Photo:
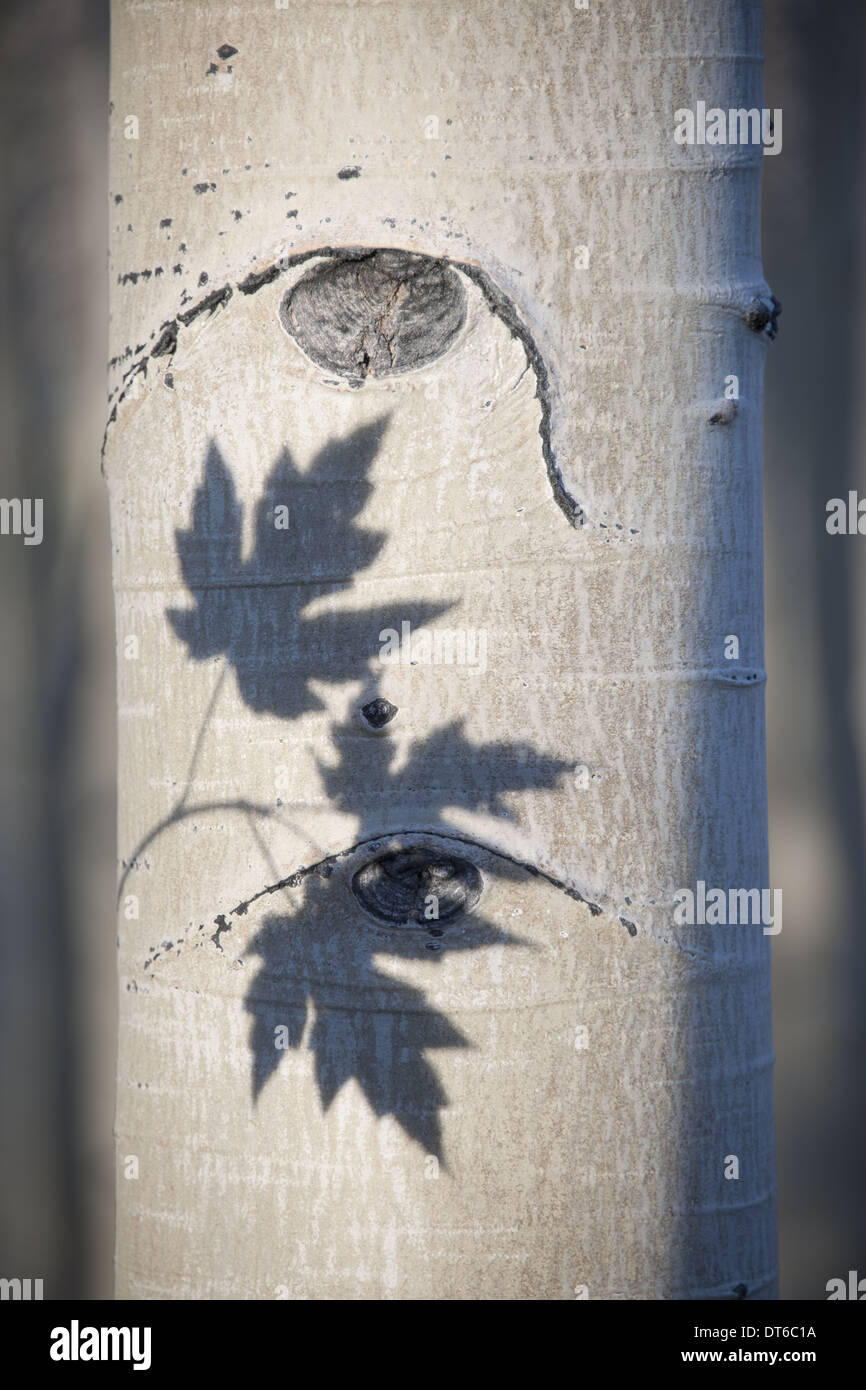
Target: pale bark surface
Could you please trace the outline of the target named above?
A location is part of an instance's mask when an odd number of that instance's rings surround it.
[[[629,7],[472,3],[263,4],[116,4],[113,23],[112,238],[114,417],[106,434],[118,611],[121,813],[118,1296],[141,1298],[638,1298],[774,1296],[775,1256],[768,940],[759,927],[674,927],[674,892],[699,880],[725,887],[766,887],[760,447],[764,340],[745,325],[744,308],[760,293],[759,149],[675,146],[672,112],[699,97],[726,107],[760,106],[760,6],[687,1]],[[303,353],[286,329],[285,295],[327,249],[394,247],[455,263],[466,314],[443,354],[412,371],[346,380]],[[437,936],[374,925],[351,891],[354,873],[391,846],[460,857],[483,875],[479,904]],[[380,663],[380,631],[412,627],[486,634],[485,666]],[[375,696],[400,712],[377,736],[357,714]],[[709,425],[733,372],[742,398],[731,423]],[[739,636],[738,680],[723,655],[726,634]],[[726,1155],[739,1157],[740,1179],[724,1179]],[[276,506],[288,506],[288,530],[273,527]]]

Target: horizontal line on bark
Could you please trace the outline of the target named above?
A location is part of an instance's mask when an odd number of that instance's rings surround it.
[[[638,1298],[649,1301],[689,1302],[694,1301],[758,1301],[766,1298],[765,1290],[775,1286],[778,1280],[778,1268],[771,1273],[758,1276],[750,1283],[745,1275],[736,1285],[727,1284],[695,1289],[679,1287],[654,1293],[645,1287],[638,1296],[634,1289],[625,1290],[616,1288],[591,1286],[590,1301],[634,1301]],[[737,1291],[742,1287],[748,1291],[744,1294]]]
[[[690,668],[662,668],[604,671],[580,670],[567,673],[573,685],[588,681],[593,683],[657,681],[713,682],[739,688],[759,687],[767,683],[767,672],[761,668],[739,668],[734,672],[712,667],[694,667]],[[418,630],[436,633],[437,627],[435,623],[421,625]],[[352,615],[358,610],[348,609],[334,610],[334,616]],[[526,665],[515,669],[515,674],[535,669]],[[260,664],[261,669],[267,669],[269,664],[264,658]],[[371,649],[370,660],[374,659],[379,653]],[[557,672],[554,679],[561,681],[563,673]],[[445,661],[444,665],[458,664]]]
[[[505,564],[454,566],[442,571],[377,571],[374,578],[353,572],[343,575],[332,575],[252,579],[169,583],[161,580],[130,581],[114,585],[117,593],[162,593],[166,595],[186,595],[200,592],[271,588],[312,587],[333,587],[357,592],[369,587],[379,592],[386,583],[396,585],[420,579],[447,579],[455,575],[459,576],[508,574],[521,569],[538,569],[537,556],[522,560],[510,560]],[[576,550],[571,557],[558,560],[551,557],[547,562],[547,574],[559,568],[567,572],[583,568],[587,563],[597,564],[597,556],[590,557]],[[714,553],[718,555],[746,553],[746,548],[742,551],[718,548]]]
[[[734,167],[753,167],[747,160],[753,150],[763,157],[762,145],[739,146],[744,152],[739,159],[729,153],[733,147],[729,145],[690,145],[688,151],[695,151],[693,168],[686,164],[690,157],[679,152],[686,147],[674,146],[671,163],[644,162],[639,159],[615,161],[602,157],[598,161],[563,158],[562,153],[546,157],[534,144],[505,137],[487,140],[474,131],[472,155],[464,154],[455,146],[448,164],[437,166],[437,180],[448,180],[458,173],[464,177],[467,167],[480,176],[486,175],[502,184],[502,166],[493,161],[487,166],[474,152],[507,150],[509,168],[524,161],[533,165],[533,171],[601,174],[643,173],[673,175]],[[365,165],[362,175],[367,182],[378,177],[390,180],[408,163],[414,171],[418,166],[417,141],[413,138],[390,146],[388,154],[395,156],[391,161]],[[274,187],[290,178],[320,179],[327,184],[329,193],[334,188],[335,177],[333,165],[295,163],[282,167],[272,166],[266,176]],[[162,197],[165,186],[164,179],[137,179],[135,187],[124,194],[133,212],[135,195],[139,191],[157,190]],[[220,187],[228,193],[236,192],[257,172],[238,170],[236,179],[225,175]],[[726,151],[727,160],[714,160],[706,157],[715,151]],[[219,187],[210,199],[212,207],[220,201]],[[118,256],[110,268],[117,270],[121,260]],[[190,279],[196,271],[189,271]]]
[[[674,1206],[674,1213],[681,1216],[706,1215],[722,1215],[758,1207],[774,1201],[776,1197],[776,1189],[771,1189],[750,1200],[744,1200],[728,1204],[714,1204],[706,1206]]]
[[[429,991],[430,1009],[409,1006],[399,997],[391,1004],[377,1004],[366,1007],[355,1002],[333,1003],[317,998],[317,1008],[334,1013],[386,1014],[423,1016],[441,1011],[446,995],[437,998],[435,991]],[[582,995],[577,990],[574,994],[550,999],[544,998],[521,1004],[466,1007],[447,1002],[448,1016],[455,1017],[520,1012],[539,1008],[569,1006],[582,1001]],[[291,987],[297,986],[299,994],[305,987],[312,987],[319,991],[330,988],[340,991],[351,989],[359,993],[373,989],[379,994],[387,995],[387,989],[379,983],[368,988],[361,984],[349,986],[310,976],[291,975]],[[247,993],[244,1003],[253,1002],[273,1006],[274,1000],[264,993],[258,995]],[[232,993],[220,997],[233,998]],[[382,954],[388,953],[383,945]]]
[[[779,1275],[777,1266],[769,1272],[750,1277],[744,1274],[733,1287],[729,1285],[717,1285],[713,1287],[694,1290],[688,1289],[667,1294],[665,1299],[687,1301],[749,1301],[761,1299],[763,1290],[776,1285]],[[747,1293],[742,1294],[737,1290],[744,1285]]]
[[[772,1069],[776,1061],[776,1053],[771,1049],[749,1059],[748,1065],[723,1068],[713,1072],[713,1076],[724,1082],[747,1078],[754,1074]],[[705,1085],[705,1073],[683,1077],[677,1078],[676,1085]],[[753,962],[744,962],[740,973],[747,977],[753,973]],[[648,1086],[665,1086],[669,1084],[667,1078],[657,1082],[647,1082]],[[718,924],[720,932],[728,929],[722,924]],[[726,969],[725,976],[729,979],[729,973]]]

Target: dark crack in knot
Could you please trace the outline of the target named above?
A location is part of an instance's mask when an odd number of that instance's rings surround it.
[[[361,714],[368,725],[374,730],[380,730],[393,720],[398,712],[398,707],[382,697],[378,697],[361,707]]]
[[[306,355],[320,367],[359,383],[367,377],[395,375],[423,366],[444,354],[466,322],[466,295],[459,276],[442,261],[395,250],[379,250],[323,262],[303,276],[287,294],[280,309],[282,324]]]
[[[483,890],[483,878],[476,866],[459,857],[437,853],[422,847],[390,852],[369,862],[356,872],[351,882],[352,892],[365,911],[378,922],[391,926],[440,925],[470,911],[478,901]]]

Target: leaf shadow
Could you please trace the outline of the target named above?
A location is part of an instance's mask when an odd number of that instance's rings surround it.
[[[202,662],[223,654],[236,675],[239,693],[249,709],[289,720],[327,707],[313,687],[316,681],[339,686],[362,677],[371,660],[371,639],[390,622],[394,605],[368,606],[354,612],[342,612],[318,602],[352,589],[354,575],[368,569],[381,551],[388,534],[359,527],[357,519],[373,491],[367,476],[388,423],[385,416],[341,439],[328,442],[305,471],[299,468],[286,448],[276,460],[255,509],[253,554],[243,556],[243,512],[232,474],[214,440],[209,441],[202,480],[194,496],[191,528],[175,532],[181,574],[195,606],[167,611],[168,620],[193,661]],[[408,619],[419,628],[448,610],[448,603],[410,604]],[[299,682],[290,674],[300,668],[307,674]]]
[[[245,950],[262,962],[247,991],[244,1008],[254,1017],[250,1036],[253,1100],[257,1100],[289,1049],[307,1048],[314,1056],[314,1074],[324,1113],[346,1083],[354,1079],[376,1117],[391,1115],[424,1152],[444,1162],[440,1111],[448,1104],[448,1096],[426,1054],[432,1050],[472,1048],[473,1044],[445,1015],[431,1006],[423,990],[382,970],[376,958],[383,955],[391,962],[424,960],[435,967],[453,951],[476,950],[483,946],[520,944],[520,940],[472,913],[462,920],[460,933],[439,930],[434,921],[428,928],[409,927],[390,932],[356,920],[341,875],[315,873],[305,879],[303,895],[294,913],[269,915]]]
[[[354,612],[320,611],[316,598],[345,591],[379,556],[388,534],[363,528],[357,520],[373,490],[368,476],[388,420],[383,418],[325,446],[303,472],[285,449],[277,459],[256,506],[253,553],[243,557],[243,512],[232,474],[214,440],[210,442],[188,529],[176,531],[178,560],[193,607],[167,609],[167,620],[194,662],[223,655],[235,675],[239,694],[249,709],[290,721],[324,706],[312,683],[363,682],[369,697],[378,691],[379,676],[371,658],[371,635],[392,626],[395,605],[365,607]],[[256,1103],[287,1052],[305,1046],[313,1052],[315,1079],[324,1112],[347,1083],[354,1078],[376,1117],[391,1115],[422,1150],[443,1160],[441,1113],[449,1100],[426,1053],[442,1049],[465,1049],[474,1045],[418,988],[379,969],[377,957],[438,964],[452,952],[528,944],[485,918],[482,900],[455,922],[417,921],[389,931],[367,917],[331,860],[296,876],[304,889],[291,911],[268,916],[247,947],[261,961],[244,1002],[251,1016],[251,1093]],[[526,742],[471,742],[460,719],[436,729],[399,756],[390,730],[376,735],[353,720],[330,726],[338,761],[318,764],[332,806],[356,816],[356,845],[376,837],[442,836],[446,851],[459,859],[459,843],[474,843],[445,818],[453,808],[514,818],[505,793],[554,788],[572,765],[540,753]],[[145,838],[144,845],[188,813],[189,784],[215,702],[213,697],[197,737],[187,786],[171,814]],[[417,629],[449,610],[452,603],[403,603],[400,610]],[[485,873],[514,878],[537,869],[488,854]],[[230,803],[253,814],[269,814],[269,808]]]

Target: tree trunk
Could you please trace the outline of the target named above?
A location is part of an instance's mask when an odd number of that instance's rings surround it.
[[[671,0],[633,10],[552,3],[225,4],[114,7],[112,87],[113,393],[106,443],[118,614],[121,812],[118,1296],[138,1298],[768,1298],[776,1291],[768,931],[763,924],[681,925],[684,892],[767,888],[762,651],[761,406],[763,360],[773,309],[759,261],[760,147],[675,143],[676,109],[760,107],[760,5]]]

